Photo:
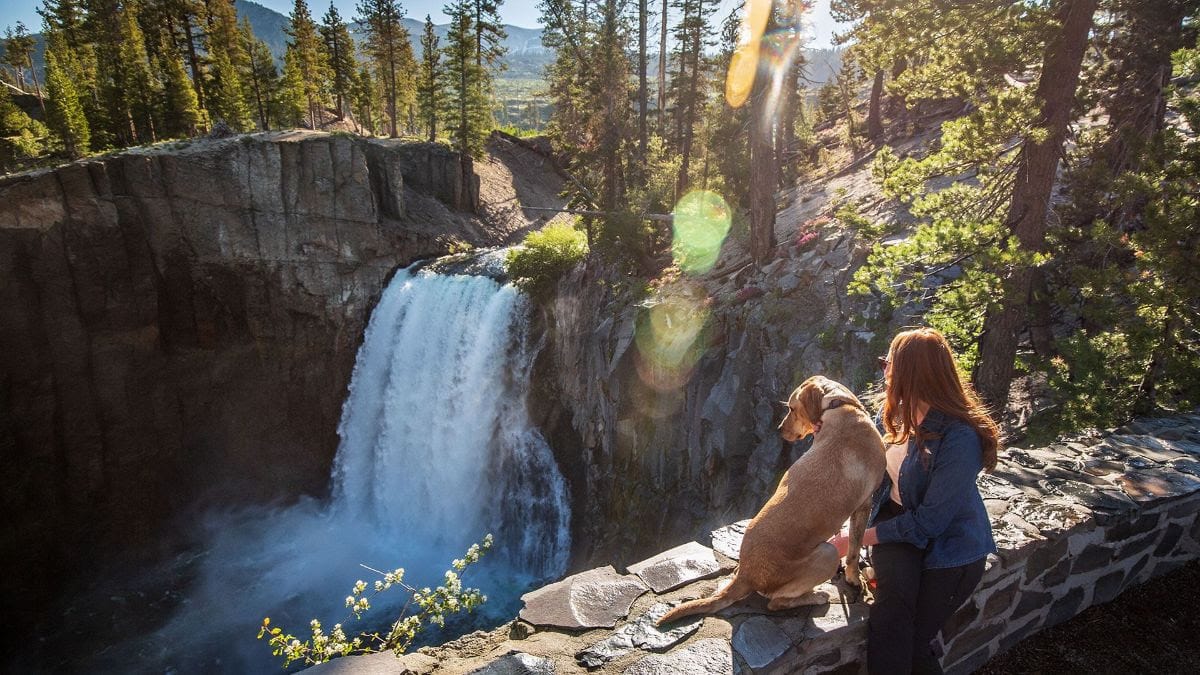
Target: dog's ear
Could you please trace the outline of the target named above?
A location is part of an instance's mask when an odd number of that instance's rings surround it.
[[[801,389],[799,402],[805,416],[808,420],[810,424],[815,424],[821,420],[823,409],[822,403],[825,395],[824,391],[819,383],[809,380]]]

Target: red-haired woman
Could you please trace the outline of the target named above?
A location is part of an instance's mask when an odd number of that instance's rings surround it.
[[[862,544],[872,546],[871,557],[878,583],[868,626],[868,672],[873,673],[941,673],[939,649],[933,641],[953,612],[968,599],[983,575],[986,556],[996,550],[986,509],[975,482],[980,471],[995,468],[1000,432],[969,385],[961,377],[946,339],[937,330],[922,328],[897,334],[883,362],[886,386],[882,417],[888,472],[875,496],[870,524]],[[843,556],[849,544],[841,534],[830,540]]]

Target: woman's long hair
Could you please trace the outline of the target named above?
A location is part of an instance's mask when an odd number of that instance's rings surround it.
[[[916,421],[916,411],[922,403],[951,417],[964,421],[975,429],[981,441],[984,467],[989,473],[995,468],[1000,437],[999,427],[989,414],[972,387],[961,376],[948,343],[941,333],[931,328],[919,328],[902,332],[893,339],[889,352],[890,371],[888,375],[882,416],[886,443],[902,443],[915,435],[921,443],[926,440]]]

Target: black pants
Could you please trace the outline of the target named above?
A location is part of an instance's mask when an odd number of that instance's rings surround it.
[[[867,667],[871,675],[918,674],[941,674],[940,653],[932,642],[951,615],[968,599],[981,579],[985,565],[984,559],[959,567],[939,569],[923,569],[924,551],[907,543],[876,544],[872,549],[871,558],[877,581],[877,586],[868,624]],[[902,509],[895,505],[893,512],[885,514],[893,516]]]

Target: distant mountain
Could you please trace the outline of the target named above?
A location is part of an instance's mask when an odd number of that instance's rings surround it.
[[[541,44],[541,29],[504,25],[507,36],[502,45],[508,50],[502,61],[505,67],[498,79],[540,79],[544,77],[545,68],[554,58],[554,52]],[[286,29],[290,23],[288,17],[248,0],[234,0],[239,17],[247,17],[257,37],[264,41],[275,56],[277,62],[281,66],[288,39]],[[807,74],[811,86],[817,86],[832,78],[840,67],[841,59],[840,50],[806,50],[809,63]],[[420,52],[419,40],[424,29],[423,21],[406,17],[402,22],[409,33],[414,52],[419,58]],[[37,33],[34,57],[40,80],[44,82],[44,39]],[[362,26],[355,22],[350,24],[351,33],[361,42],[365,37]],[[434,25],[441,44],[445,44],[448,25]],[[657,74],[656,59],[651,59],[650,71],[653,77]]]

